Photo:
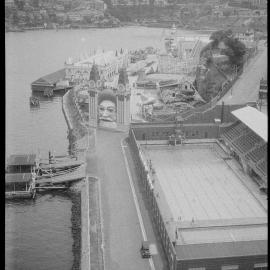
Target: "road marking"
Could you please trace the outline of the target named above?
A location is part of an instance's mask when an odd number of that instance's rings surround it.
[[[139,221],[142,234],[144,242],[145,241],[147,241],[147,238],[145,229],[141,213],[139,206],[138,200],[136,195],[135,190],[133,183],[132,177],[130,171],[129,166],[124,148],[124,147],[128,147],[122,143],[124,139],[122,139],[121,142],[121,149],[123,154],[127,172],[131,189],[136,210]],[[150,267],[152,270],[156,270],[155,269],[152,257],[151,259],[150,257],[149,260]]]

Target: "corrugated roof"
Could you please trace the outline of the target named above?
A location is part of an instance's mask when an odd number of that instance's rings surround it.
[[[36,84],[41,85],[54,84],[65,77],[65,69],[61,69],[57,71],[50,74],[44,76],[33,82],[32,81],[32,86],[33,84],[38,85]]]
[[[32,174],[30,173],[10,173],[5,175],[5,182],[8,183],[21,183],[25,182],[25,183],[30,181],[32,177]]]
[[[36,155],[34,154],[30,154],[28,155],[13,155],[9,156],[8,161],[7,159],[7,164],[8,166],[25,165],[35,165]]]
[[[252,107],[248,106],[247,106],[240,109],[233,111],[232,110],[232,114],[247,126],[258,135],[265,141],[268,142],[268,129],[267,116],[263,113]]]
[[[214,258],[237,257],[243,256],[262,255],[267,255],[267,244],[268,240],[258,240],[254,241],[229,242],[215,243],[205,243],[201,244],[181,245],[175,245],[176,255],[178,260],[190,260],[210,258]]]

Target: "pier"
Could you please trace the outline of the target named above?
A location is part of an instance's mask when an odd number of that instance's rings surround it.
[[[44,92],[42,93],[47,94],[50,92],[54,93],[52,92],[66,91],[72,88],[72,87],[68,85],[66,80],[65,79],[65,69],[61,69],[59,70],[44,76],[31,83],[31,88],[33,92]]]
[[[44,184],[50,185],[67,184],[71,182],[80,180],[84,178],[85,177],[84,166],[82,165],[81,167],[77,169],[70,173],[52,177],[48,177],[39,179],[36,180],[36,185],[46,185]]]

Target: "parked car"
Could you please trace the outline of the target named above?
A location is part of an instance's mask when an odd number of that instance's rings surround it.
[[[142,258],[150,258],[151,256],[151,254],[149,248],[149,242],[147,241],[143,241],[142,244],[140,251]]]

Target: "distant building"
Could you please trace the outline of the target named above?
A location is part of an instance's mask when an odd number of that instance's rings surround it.
[[[255,48],[257,46],[257,42],[255,39],[255,34],[254,30],[247,27],[239,27],[234,29],[234,37],[238,39],[240,41],[245,44],[246,48],[251,49],[251,48]]]
[[[55,14],[57,19],[62,20],[66,20],[67,18],[67,14],[63,12],[56,12],[56,14]]]
[[[200,56],[200,52],[203,46],[203,44],[200,38],[188,37],[177,37],[175,34],[175,30],[172,29],[171,34],[165,38],[165,45],[166,53],[161,53],[158,57],[158,67],[159,73],[173,73],[188,74],[196,71],[197,65],[199,64]]]
[[[150,1],[148,0],[140,0],[142,1],[138,0],[112,0],[112,5],[117,6],[117,5],[128,6],[132,6],[145,5],[149,5],[150,3]]]
[[[103,11],[107,8],[105,8],[106,6],[104,2],[100,0],[93,0],[89,2],[88,5],[90,9],[99,10],[99,11]]]
[[[155,0],[154,3],[155,6],[158,6],[163,7],[168,5],[168,1],[166,0]]]
[[[267,8],[267,0],[248,0],[249,3],[253,6],[255,6],[259,8]]]
[[[83,20],[83,18],[79,12],[67,12],[67,15],[70,21],[74,22],[78,22]]]
[[[127,66],[129,60],[127,51],[120,53],[116,56],[116,53],[112,51],[105,52],[101,52],[90,56],[82,56],[80,60],[75,62],[70,58],[66,61],[65,65],[66,71],[66,78],[70,80],[89,80],[90,73],[92,66],[94,63],[97,65],[101,80],[109,81],[112,80],[122,66]]]

